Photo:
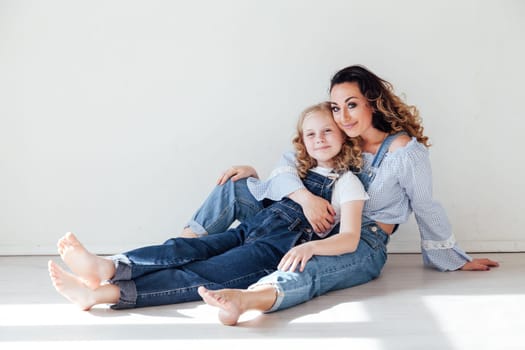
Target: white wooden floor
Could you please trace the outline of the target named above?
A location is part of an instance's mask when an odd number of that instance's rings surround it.
[[[46,263],[49,258],[59,261],[57,257],[0,257],[0,349],[36,348],[41,349],[70,349],[143,348],[200,349],[206,347],[210,349],[246,349],[266,347],[277,349],[354,349],[358,350],[431,349],[525,349],[525,253],[483,254],[500,262],[501,266],[488,272],[464,272],[442,273],[422,267],[421,258],[418,254],[391,254],[381,277],[365,285],[331,293],[289,310],[263,315],[256,313],[247,314],[242,323],[236,327],[221,326],[216,319],[216,310],[200,302],[125,311],[114,311],[102,305],[89,312],[80,311],[55,292],[48,278]]]

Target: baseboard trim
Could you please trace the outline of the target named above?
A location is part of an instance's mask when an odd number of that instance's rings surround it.
[[[482,253],[493,252],[497,253],[516,252],[525,252],[525,241],[460,241],[459,244],[461,248],[470,253]],[[23,245],[19,246],[0,246],[0,255],[6,256],[29,255],[57,255],[56,246],[38,246]],[[408,241],[394,240],[389,243],[388,248],[388,253],[421,253],[420,242]],[[133,249],[137,247],[148,245],[148,243],[142,242],[134,244],[126,242],[126,246],[89,246],[88,248],[90,251],[100,255],[109,255]]]

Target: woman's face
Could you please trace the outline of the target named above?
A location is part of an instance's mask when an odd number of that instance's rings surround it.
[[[330,95],[330,101],[334,119],[338,126],[351,138],[363,135],[367,131],[373,128],[372,123],[372,118],[373,110],[365,97],[361,92],[357,83],[353,82],[351,83],[342,83],[333,86]]]

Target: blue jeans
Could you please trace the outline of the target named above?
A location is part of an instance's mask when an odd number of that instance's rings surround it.
[[[314,256],[307,264],[304,272],[288,272],[276,271],[260,279],[254,286],[265,284],[270,284],[274,285],[278,293],[277,301],[268,312],[281,310],[304,302],[330,291],[346,288],[365,283],[379,276],[387,258],[386,246],[390,237],[373,222],[362,222],[361,237],[358,247],[355,252],[336,256]],[[203,232],[209,233],[212,237],[216,227],[228,227],[234,220],[248,217],[259,208],[263,208],[262,203],[258,202],[249,191],[245,181],[228,182],[216,188],[193,217],[189,224],[190,227],[201,227]],[[228,215],[215,215],[218,213],[228,213]]]
[[[172,304],[200,300],[197,290],[200,285],[210,289],[233,288],[246,288],[262,277],[274,271],[282,256],[294,244],[299,232],[295,236],[283,226],[282,215],[274,212],[266,213],[262,211],[253,218],[264,215],[266,219],[261,222],[262,226],[256,231],[256,235],[249,235],[244,223],[233,229],[225,232],[198,238],[179,238],[171,239],[160,245],[144,247],[111,257],[116,263],[116,272],[110,282],[120,288],[120,300],[111,308],[119,309]]]
[[[120,301],[112,307],[117,309],[178,303],[200,299],[196,289],[201,285],[210,289],[231,288],[246,288],[260,278],[275,270],[283,255],[298,242],[305,242],[316,238],[311,227],[306,219],[300,206],[287,197],[259,211],[254,215],[244,221],[237,227],[224,232],[195,239],[177,238],[168,240],[164,244],[139,248],[112,258],[116,263],[116,273],[110,282],[120,287]],[[333,180],[329,178],[309,171],[303,183],[311,192],[324,198],[331,198]]]
[[[262,278],[250,288],[266,284],[272,284],[277,289],[277,300],[268,312],[277,311],[291,307],[307,301],[331,291],[347,288],[368,282],[378,277],[387,259],[386,245],[390,237],[374,223],[363,224],[361,230],[361,239],[355,252],[336,256],[314,256],[307,264],[303,272],[288,272],[276,271]]]
[[[225,184],[220,186],[216,186],[199,210],[195,213],[187,225],[193,232],[200,236],[210,233],[217,233],[226,231],[235,220],[242,222],[258,213],[264,206],[252,196],[247,186],[246,179],[242,179],[235,182],[229,181]]]

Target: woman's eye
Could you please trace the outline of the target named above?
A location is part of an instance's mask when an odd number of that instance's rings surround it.
[[[354,103],[348,103],[348,105],[347,105],[349,109],[352,109],[356,107],[356,104]]]
[[[334,106],[332,107],[331,108],[332,112],[335,113],[339,112],[339,108]]]

